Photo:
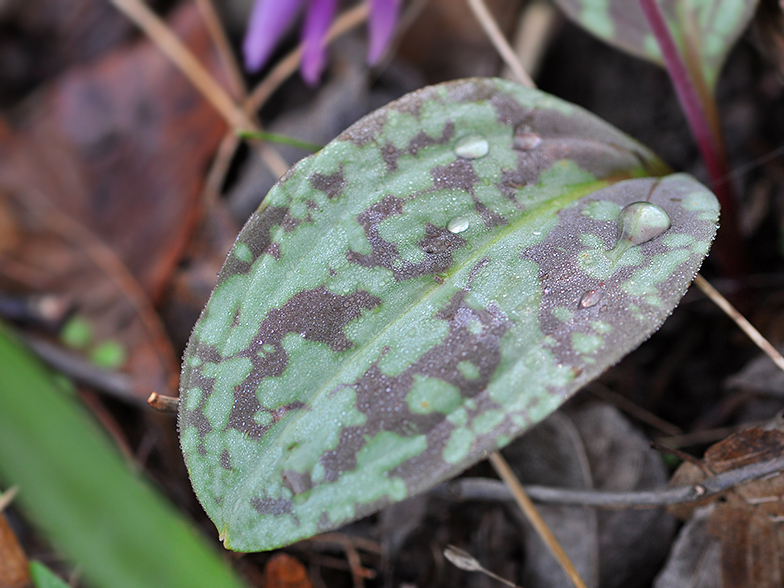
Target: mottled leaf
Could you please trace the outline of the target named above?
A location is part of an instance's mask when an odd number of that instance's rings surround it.
[[[267,550],[335,527],[448,479],[548,415],[569,396],[648,337],[670,313],[692,279],[714,236],[719,208],[711,192],[686,175],[643,177],[668,173],[665,166],[647,149],[583,110],[545,94],[503,80],[473,79],[421,89],[360,120],[317,154],[300,162],[270,191],[261,210],[251,217],[233,248],[186,350],[181,381],[180,430],[182,447],[195,490],[229,549]]]
[[[758,0],[660,0],[660,4],[672,34],[687,62],[697,66],[707,89],[712,93],[728,53],[748,25],[754,14]],[[586,29],[603,40],[634,55],[663,65],[662,53],[637,0],[556,0],[557,4],[573,19]]]

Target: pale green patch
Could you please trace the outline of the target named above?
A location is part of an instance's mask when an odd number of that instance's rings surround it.
[[[436,345],[441,344],[449,333],[449,326],[446,321],[432,317],[429,313],[418,313],[398,327],[403,333],[393,344],[388,346],[386,351],[380,359],[379,364],[382,373],[388,376],[396,376],[401,374],[420,358],[423,354]]]
[[[447,443],[443,451],[442,456],[445,462],[450,463],[457,463],[466,458],[473,442],[475,438],[475,434],[470,430],[464,427],[460,427],[453,430]]]
[[[688,247],[695,243],[696,240],[694,236],[686,234],[670,234],[663,237],[662,241],[665,246],[669,248],[673,248]]]
[[[466,425],[468,421],[468,414],[465,408],[459,408],[447,416],[447,420],[453,424],[457,427],[462,427]]]
[[[668,276],[672,275],[680,264],[685,262],[690,258],[688,250],[678,249],[654,256],[648,266],[636,270],[628,280],[621,284],[622,290],[633,296],[658,295],[657,286],[665,281]]]
[[[604,280],[611,276],[614,271],[615,267],[613,260],[609,258],[606,252],[594,249],[588,249],[580,252],[577,257],[578,266],[583,272],[592,277],[599,280]]]
[[[593,0],[592,2],[584,4],[580,15],[580,19],[588,29],[601,38],[611,38],[614,34],[614,22],[609,12],[610,0]]]
[[[246,243],[238,242],[234,248],[234,255],[240,260],[249,264],[253,259],[252,251]]]
[[[232,405],[223,401],[226,397],[233,398],[235,387],[241,384],[252,370],[252,364],[249,358],[240,357],[224,359],[220,364],[210,363],[205,363],[202,369],[204,376],[215,379],[212,394],[206,399],[203,411],[213,429],[222,430],[226,426]]]
[[[642,39],[642,49],[644,53],[648,58],[657,63],[662,63],[663,57],[657,39],[650,33],[646,33]]]
[[[692,212],[705,211],[709,211],[713,212],[717,211],[717,204],[713,195],[708,190],[702,190],[689,193],[682,201],[682,207],[686,210]]]
[[[584,205],[581,211],[581,214],[597,221],[615,221],[618,217],[622,207],[617,202],[599,200],[595,200]]]
[[[571,321],[574,317],[574,312],[570,309],[563,306],[556,306],[551,310],[551,314],[558,320],[562,322],[566,322]]]
[[[476,365],[469,361],[464,360],[458,363],[457,368],[461,375],[468,380],[473,380],[477,379],[481,375]]]
[[[571,342],[574,349],[579,353],[589,355],[594,353],[600,349],[604,344],[603,338],[597,335],[585,333],[577,332],[571,335]]]
[[[590,233],[580,235],[580,241],[585,247],[593,249],[605,249],[605,243],[603,239],[598,235]]]
[[[257,411],[253,417],[253,421],[257,424],[261,426],[265,426],[270,425],[273,421],[273,417],[272,413],[263,411]]]
[[[609,323],[602,321],[592,321],[591,324],[591,328],[595,331],[600,334],[607,334],[613,331],[613,327]]]
[[[428,414],[434,412],[449,414],[459,406],[462,400],[459,389],[455,386],[441,379],[426,377],[415,373],[413,385],[406,397],[406,402],[410,411],[415,414]]]
[[[504,411],[498,410],[488,410],[477,415],[472,421],[471,425],[472,429],[476,434],[481,435],[489,433],[502,422],[505,416]]]
[[[189,411],[196,410],[199,406],[203,392],[201,388],[193,387],[188,392],[187,398],[184,404],[184,408]]]

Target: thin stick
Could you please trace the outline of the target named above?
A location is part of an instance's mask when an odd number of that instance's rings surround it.
[[[601,399],[611,403],[621,410],[640,421],[649,425],[670,436],[683,434],[683,430],[647,410],[620,394],[612,390],[600,382],[594,381],[585,388],[589,392]]]
[[[132,20],[191,81],[232,127],[254,127],[252,123],[241,109],[237,106],[229,95],[215,80],[190,51],[161,19],[140,0],[110,0],[117,8]]]
[[[293,74],[297,71],[302,57],[302,47],[301,45],[281,59],[278,63],[270,72],[253,90],[243,106],[246,113],[258,111],[280,85]],[[363,3],[342,13],[331,26],[326,37],[326,42],[329,43],[362,23],[367,19],[369,11],[367,3]]]
[[[762,334],[738,311],[706,280],[699,274],[694,278],[694,283],[723,311],[739,326],[760,349],[771,358],[774,363],[781,369],[784,370],[784,358]]]
[[[546,545],[552,553],[576,588],[586,588],[585,584],[567,555],[538,512],[509,465],[497,450],[489,455],[489,460],[499,476],[513,494],[514,498]]]
[[[575,489],[528,485],[523,488],[530,499],[546,504],[576,506],[609,509],[650,509],[664,506],[690,503],[721,494],[743,484],[784,471],[784,456],[770,460],[754,463],[707,477],[696,484],[647,490],[620,492]],[[446,483],[433,491],[436,495],[457,500],[507,501],[516,499],[512,488],[496,480],[485,478],[463,478]]]
[[[201,64],[192,53],[177,37],[166,24],[140,0],[110,0],[116,7],[133,21],[186,76],[216,109],[232,128],[258,129],[259,127],[233,100],[230,96]],[[263,145],[258,148],[263,160],[274,174],[281,176],[286,172],[289,166],[278,153],[267,145]]]
[[[170,396],[162,395],[155,392],[152,392],[147,400],[148,405],[155,410],[161,412],[170,413],[177,412],[179,404],[179,398]]]
[[[525,71],[519,61],[514,51],[498,26],[485,4],[483,0],[467,0],[469,6],[472,11],[499,54],[509,67],[517,81],[531,88],[536,88],[535,83]]]
[[[18,492],[19,488],[16,486],[12,486],[7,490],[0,495],[0,513],[2,513],[11,503]]]
[[[218,51],[222,63],[225,69],[232,91],[237,99],[244,100],[247,95],[247,90],[242,72],[236,58],[216,10],[212,0],[196,0],[197,5],[202,14],[206,26]]]

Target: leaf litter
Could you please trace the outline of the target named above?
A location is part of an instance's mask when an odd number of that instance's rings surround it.
[[[427,526],[437,527],[444,540],[444,544],[449,541],[454,541],[454,536],[466,535],[471,533],[470,529],[475,529],[476,536],[485,540],[487,554],[495,558],[499,565],[492,568],[497,571],[505,566],[510,561],[523,561],[520,547],[510,549],[508,543],[509,539],[520,541],[519,530],[509,527],[509,517],[504,510],[499,511],[500,515],[477,516],[475,512],[472,518],[462,511],[484,507],[475,504],[463,505],[453,510],[448,516],[433,506],[433,499],[426,501],[424,517]],[[680,406],[690,406],[686,413],[677,414],[675,409],[665,407],[661,412],[682,426],[688,428],[695,415],[702,411],[706,411],[715,404],[710,396],[703,392],[707,386],[696,383],[700,381],[715,381],[715,379],[707,376],[708,364],[715,365],[725,364],[740,367],[738,358],[724,361],[722,353],[714,354],[712,362],[704,359],[717,349],[718,343],[710,344],[703,338],[703,343],[705,347],[705,355],[700,357],[692,358],[676,367],[673,378],[680,378],[680,382],[674,385],[674,390],[666,394],[661,402],[679,394],[679,390],[688,390],[686,395],[681,394]],[[645,388],[644,377],[655,369],[651,367],[652,357],[657,357],[654,349],[657,344],[655,338],[648,347],[641,350],[630,358],[628,367],[622,367],[607,375],[605,381],[618,386],[618,389],[626,391],[629,395],[638,400],[641,396],[639,390]],[[705,322],[699,322],[701,316],[710,318],[713,314],[700,303],[691,301],[684,310],[679,311],[679,315],[695,315],[698,321],[696,329],[705,332],[710,332]],[[434,566],[431,560],[422,569],[424,574],[419,577],[423,585],[437,585],[444,580],[443,567],[439,573],[438,563]],[[327,578],[345,582],[347,577],[328,565],[316,565]],[[727,523],[727,525],[746,528],[744,532],[747,536],[757,523],[748,523],[748,515],[744,514],[740,517],[740,522]],[[600,55],[606,56],[601,49],[589,44],[590,52],[582,49],[572,50],[572,55],[578,57],[585,55]],[[672,153],[683,153],[682,147],[688,140],[683,140],[673,145],[672,151],[660,147],[656,150],[663,154]],[[666,326],[659,339],[659,346],[667,347],[672,339],[672,334]],[[617,94],[605,88],[601,92],[604,96],[603,108],[607,108],[609,102],[611,109],[613,103],[611,97]],[[360,532],[374,533],[372,522],[364,525],[358,524],[353,527]],[[452,577],[451,585],[462,585],[465,581],[463,576],[456,575]],[[187,285],[180,290],[179,295],[186,299],[192,294]],[[416,547],[420,555],[425,555],[429,552],[426,544]],[[258,556],[246,556],[249,565],[253,566]],[[209,283],[209,269],[201,273],[204,277],[203,283]],[[748,349],[741,345],[741,355],[750,356]],[[6,236],[14,233],[3,230],[1,233],[4,239],[12,240]],[[613,548],[605,547],[600,553],[613,553]],[[400,569],[405,569],[405,559],[398,562]],[[577,82],[577,86],[591,83],[583,79]],[[737,343],[728,342],[730,348],[738,349]],[[719,336],[722,342],[727,342],[730,337]],[[732,142],[738,144],[745,144],[747,139]],[[747,177],[744,181],[754,182],[755,177]],[[679,318],[678,323],[683,329],[684,319]],[[629,63],[621,60],[623,67],[629,68]],[[597,440],[602,441],[603,433],[598,433]],[[170,304],[165,292],[163,296],[164,301]],[[623,109],[617,109],[619,116],[623,116]],[[516,577],[514,572],[508,575],[503,573],[507,577]],[[600,57],[598,61],[613,61]],[[410,548],[402,552],[411,555]],[[570,79],[575,80],[577,76],[567,75]],[[503,539],[503,547],[496,542]],[[220,250],[220,245],[216,245],[214,251]],[[641,382],[630,381],[630,378],[640,380]],[[163,283],[168,280],[164,273]],[[432,35],[432,26],[427,32]],[[740,537],[741,532],[732,532]],[[599,100],[595,96],[587,99]],[[705,405],[704,409],[694,408]],[[688,167],[688,165],[678,165],[678,167]],[[627,513],[635,516],[640,513]],[[718,330],[714,329],[712,333],[716,334]],[[193,261],[198,264],[198,257]],[[430,58],[434,57],[431,50]],[[521,568],[517,567],[519,574]],[[585,72],[590,68],[584,68]],[[198,303],[192,303],[197,307]],[[569,61],[565,59],[562,63]],[[644,399],[641,403],[645,405]]]

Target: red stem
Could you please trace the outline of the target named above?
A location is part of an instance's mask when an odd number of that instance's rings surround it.
[[[734,195],[730,185],[726,180],[728,169],[727,161],[718,130],[711,125],[693,79],[668,27],[666,20],[657,0],[639,0],[639,4],[658,43],[669,75],[675,88],[676,94],[695,138],[708,172],[713,189],[722,207],[722,231],[725,235],[724,243],[729,246],[717,247],[722,266],[730,276],[745,273],[745,251],[738,229]]]

